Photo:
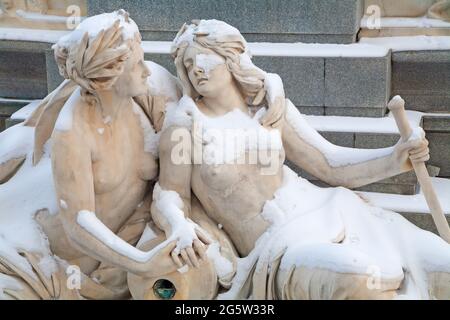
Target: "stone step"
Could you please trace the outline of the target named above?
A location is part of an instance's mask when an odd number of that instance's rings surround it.
[[[111,0],[107,1],[95,0],[87,0],[88,16],[123,8],[128,11],[139,26],[144,40],[172,40],[183,24],[188,23],[193,19],[217,19],[225,21],[239,29],[249,41],[289,42],[336,43],[350,43],[355,42],[363,11],[361,0],[346,0],[334,1],[331,5],[329,0],[229,0],[225,1],[221,0],[154,0],[150,1],[134,0]]]
[[[388,49],[358,44],[345,45],[319,44],[258,43],[249,43],[249,47],[252,54],[255,65],[268,72],[279,74],[283,80],[287,97],[305,114],[367,117],[383,117],[386,112],[386,105],[391,93],[391,56]],[[170,54],[170,42],[159,42],[147,41],[143,43],[146,60],[151,60],[163,66],[175,75],[176,71]]]
[[[450,112],[450,36],[417,36],[413,37],[360,38],[360,43],[373,44],[373,45],[384,46],[392,50],[392,95],[401,95],[405,100],[409,109],[430,113]]]
[[[405,100],[409,108],[420,111],[427,112],[450,112],[450,49],[443,51],[426,51],[394,52],[392,56],[392,90],[394,95],[401,95]]]
[[[27,100],[23,100],[11,99],[0,98],[0,132],[6,129],[7,128],[11,125],[10,118],[13,114],[21,109],[25,106],[29,104],[31,101]]]
[[[414,195],[401,195],[365,192],[359,192],[360,195],[375,206],[401,213],[404,217],[419,227],[437,234],[437,231],[431,215],[428,206],[422,193]],[[450,179],[440,178],[432,178],[432,182],[443,210],[446,215],[447,220],[450,224],[450,197],[448,196],[450,193]]]
[[[415,36],[450,36],[450,22],[446,22],[441,20],[424,17],[382,17],[375,20],[373,15],[365,15],[361,20],[361,29],[358,35],[359,39],[366,37],[372,37],[376,38],[381,37],[395,37],[404,36],[408,37]]]
[[[51,44],[39,42],[19,41],[12,41],[4,40],[0,42],[0,97],[20,99],[37,99],[45,97],[48,91],[47,84],[47,74],[46,57],[45,52],[50,49]]]

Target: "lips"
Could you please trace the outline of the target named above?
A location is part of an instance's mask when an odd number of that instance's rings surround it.
[[[205,83],[209,80],[206,78],[202,78],[198,80],[198,85],[200,85]]]

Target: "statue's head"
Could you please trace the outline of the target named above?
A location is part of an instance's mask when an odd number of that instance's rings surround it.
[[[59,40],[53,48],[60,73],[64,78],[74,80],[82,89],[82,94],[88,102],[93,102],[99,91],[115,90],[126,96],[132,97],[147,94],[147,79],[150,73],[144,62],[144,55],[141,45],[141,39],[138,27],[133,20],[129,18],[128,13],[123,10],[102,14],[85,19],[74,31]]]
[[[185,24],[179,32],[172,45],[172,54],[175,60],[178,75],[183,83],[186,93],[193,98],[214,96],[226,89],[228,85],[236,84],[250,104],[257,105],[261,104],[265,96],[264,83],[265,73],[253,65],[246,41],[238,30],[222,21],[214,20],[200,20],[189,25]]]

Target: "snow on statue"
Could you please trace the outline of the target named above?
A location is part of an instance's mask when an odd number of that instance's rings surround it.
[[[294,299],[388,299],[401,297],[450,299],[450,246],[438,237],[417,228],[396,213],[371,206],[346,187],[357,187],[411,170],[411,161],[426,161],[428,157],[427,141],[420,130],[416,130],[415,138],[390,148],[373,150],[348,149],[332,145],[311,128],[291,102],[285,98],[281,78],[257,68],[252,62],[246,42],[238,30],[221,21],[203,20],[183,26],[172,45],[179,80],[158,65],[144,62],[138,28],[123,10],[88,18],[73,32],[58,42],[54,49],[60,71],[67,80],[44,100],[27,121],[0,134],[0,298],[31,299],[119,299],[132,297],[138,299],[211,299],[215,298]],[[286,157],[299,166],[337,188],[319,188],[300,178],[283,164]]]

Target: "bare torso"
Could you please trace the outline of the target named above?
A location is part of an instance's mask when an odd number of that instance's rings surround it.
[[[109,229],[116,233],[133,214],[136,209],[143,200],[148,187],[148,181],[154,179],[157,175],[157,164],[153,155],[144,151],[144,134],[141,125],[139,115],[134,112],[131,105],[118,111],[117,120],[110,122],[102,117],[98,109],[80,104],[74,111],[73,118],[74,123],[78,121],[85,125],[79,126],[74,126],[72,134],[82,137],[82,142],[89,145],[91,152],[93,179],[95,194],[95,214]],[[72,264],[79,265],[82,272],[88,274],[95,270],[99,264],[97,260],[81,252],[71,245],[66,236],[62,225],[57,216],[51,223],[53,228],[44,226],[53,253]]]

